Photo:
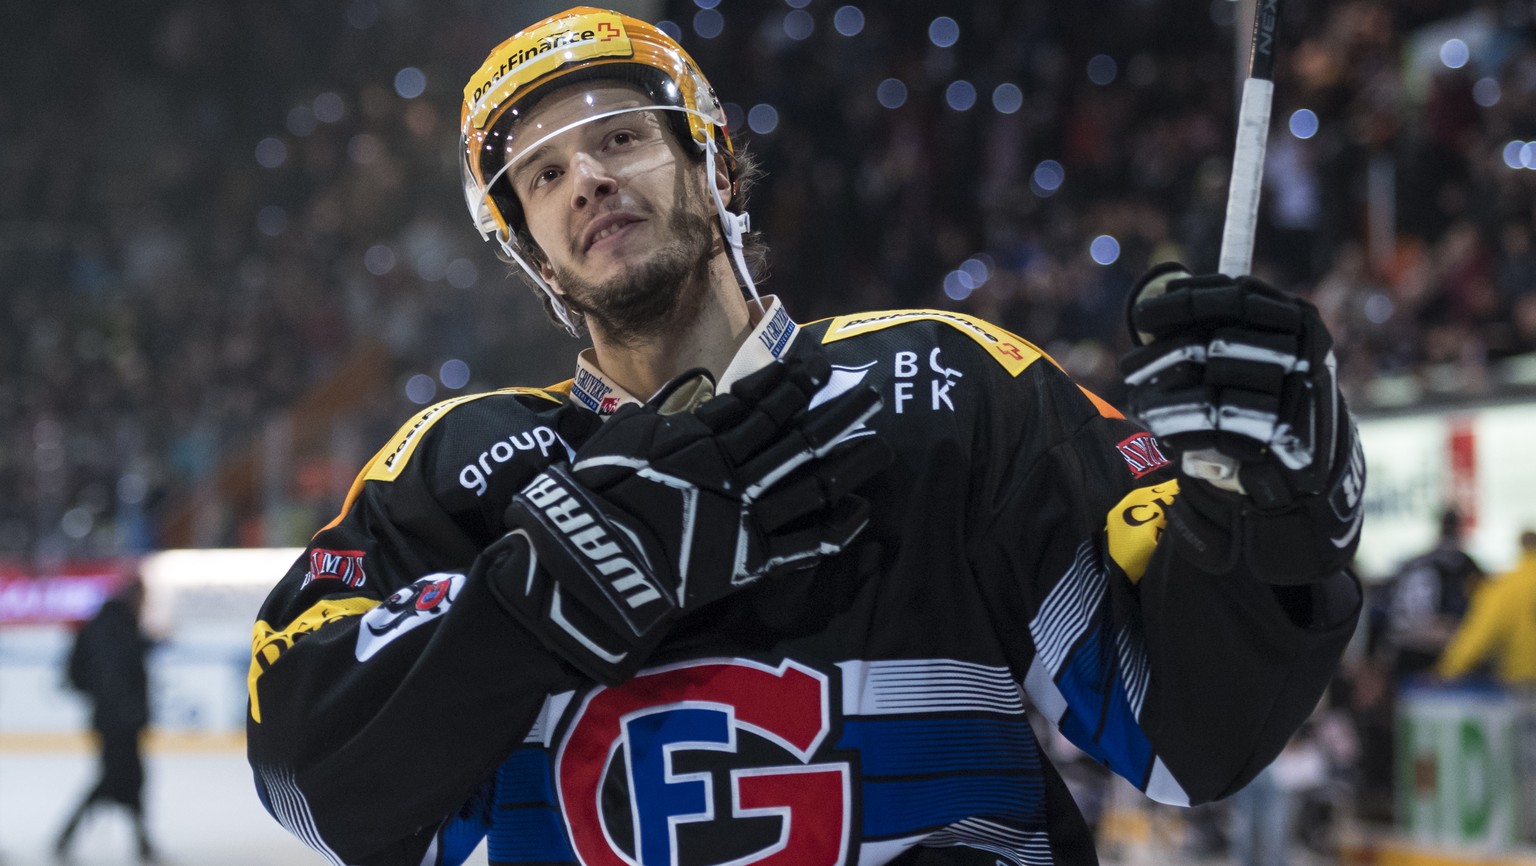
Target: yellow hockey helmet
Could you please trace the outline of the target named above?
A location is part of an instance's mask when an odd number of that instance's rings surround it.
[[[465,87],[461,115],[461,166],[466,203],[478,230],[487,238],[495,236],[504,248],[514,245],[522,209],[502,174],[518,155],[559,132],[519,123],[542,96],[555,88],[591,79],[618,79],[638,86],[654,104],[646,107],[664,109],[686,122],[686,133],[704,152],[712,147],[733,153],[722,107],[697,65],[678,43],[654,25],[613,11],[582,6],[554,15],[522,30],[497,46]]]

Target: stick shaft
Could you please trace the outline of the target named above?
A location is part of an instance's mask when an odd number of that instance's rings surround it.
[[[1218,269],[1224,275],[1234,277],[1249,274],[1251,267],[1273,91],[1273,83],[1267,79],[1249,78],[1244,83]]]
[[[1249,77],[1271,80],[1272,76],[1278,14],[1278,0],[1259,0],[1255,12],[1251,40],[1251,46],[1249,62]]]
[[[1250,274],[1251,268],[1273,92],[1272,74],[1278,15],[1278,0],[1258,0],[1255,11],[1249,62],[1249,76],[1244,82],[1239,111],[1232,170],[1218,268],[1221,274],[1234,277]],[[1245,492],[1237,475],[1237,460],[1212,449],[1185,452],[1181,463],[1186,474],[1240,493]]]
[[[1233,277],[1249,274],[1251,266],[1273,91],[1272,77],[1278,18],[1278,0],[1258,0],[1255,10],[1250,46],[1249,75],[1244,84],[1240,104],[1231,178],[1218,269],[1220,273]]]

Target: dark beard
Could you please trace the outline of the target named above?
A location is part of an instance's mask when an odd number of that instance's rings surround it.
[[[646,258],[627,267],[619,278],[603,286],[583,280],[574,274],[557,269],[556,277],[569,307],[602,332],[605,339],[626,346],[656,342],[691,324],[702,310],[706,296],[708,268],[715,239],[708,218],[679,207],[667,221],[673,239]]]

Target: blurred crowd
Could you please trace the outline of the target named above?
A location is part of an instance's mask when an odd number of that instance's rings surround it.
[[[470,226],[457,183],[456,125],[463,81],[497,41],[562,4],[329,0],[305,3],[71,0],[42,9],[0,8],[0,305],[8,336],[0,346],[0,557],[38,561],[176,546],[296,544],[333,513],[358,467],[416,407],[460,392],[565,379],[577,346],[556,329]],[[783,295],[801,320],[857,309],[923,306],[980,314],[1040,344],[1089,385],[1115,400],[1125,291],[1148,263],[1168,259],[1214,269],[1225,205],[1242,30],[1236,1],[1166,2],[844,4],[833,0],[656,0],[622,7],[668,23],[713,81],[738,137],[767,169],[751,208],[772,249],[766,290]],[[1536,98],[1536,37],[1527,0],[1290,0],[1282,20],[1275,104],[1255,273],[1318,302],[1336,335],[1348,389],[1357,406],[1442,392],[1476,396],[1520,382],[1519,361],[1536,347]]]

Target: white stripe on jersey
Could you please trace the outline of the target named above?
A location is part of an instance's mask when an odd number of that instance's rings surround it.
[[[935,712],[976,711],[1024,714],[1023,694],[1006,667],[982,665],[954,660],[912,660],[850,661],[837,663],[843,674],[843,715],[848,716]]]
[[[1085,541],[1078,549],[1074,562],[1060,581],[1054,586],[1029,624],[1029,632],[1035,644],[1038,658],[1053,676],[1059,673],[1062,664],[1072,648],[1088,627],[1091,616],[1103,601],[1108,576],[1095,556],[1091,544]]]
[[[1048,837],[1042,832],[1027,832],[978,818],[970,818],[958,822],[932,834],[922,842],[923,847],[951,847],[958,846],[988,851],[1022,866],[1052,866],[1055,862],[1050,850]]]
[[[334,866],[347,866],[337,853],[326,844],[315,825],[311,809],[297,785],[292,771],[273,767],[260,767],[260,772],[274,816],[282,826],[308,846],[323,855]]]

